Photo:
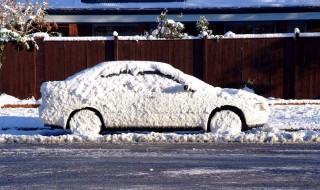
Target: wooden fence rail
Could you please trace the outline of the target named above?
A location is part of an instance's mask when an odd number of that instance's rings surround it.
[[[166,62],[181,70],[215,86],[238,88],[248,85],[258,93],[266,97],[273,97],[289,99],[320,99],[320,52],[320,37],[304,37],[290,38],[281,38],[224,39],[219,41],[212,39],[174,40],[117,40],[113,40],[49,41],[37,40],[41,50],[29,51],[22,49],[17,50],[15,43],[5,43],[3,66],[0,72],[0,93],[5,93],[20,98],[25,98],[33,96],[37,98],[41,97],[39,89],[41,84],[46,81],[62,80],[75,73],[104,61],[115,60],[145,60]]]

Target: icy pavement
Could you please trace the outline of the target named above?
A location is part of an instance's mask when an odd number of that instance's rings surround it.
[[[148,132],[144,131],[138,132],[119,132],[89,137],[85,136],[76,136],[62,130],[53,130],[43,125],[38,117],[38,110],[35,108],[0,108],[0,143],[39,143],[43,144],[60,143],[81,143],[85,142],[104,143],[177,143],[199,142],[201,143],[214,142],[232,142],[255,143],[320,143],[320,105],[271,105],[271,114],[268,122],[263,128],[255,129],[236,135],[221,135],[201,132],[203,131],[187,132]]]

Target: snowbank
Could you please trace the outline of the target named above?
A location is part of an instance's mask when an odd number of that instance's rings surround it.
[[[197,134],[162,133],[150,132],[142,133],[131,133],[111,134],[95,136],[82,136],[70,135],[50,136],[36,135],[32,136],[28,135],[8,135],[4,134],[0,135],[0,143],[36,143],[45,144],[68,143],[226,143],[230,142],[247,143],[320,143],[320,132],[314,131],[285,132],[268,128],[254,130],[249,133],[243,133],[239,135],[216,135],[211,133]]]
[[[288,100],[276,98],[269,98],[268,101],[269,105],[320,105],[320,100],[306,99],[297,100],[295,99],[288,99]]]
[[[0,94],[0,108],[4,106],[5,105],[9,104],[14,105],[31,104],[40,104],[41,102],[41,100],[36,101],[32,96],[30,99],[21,100],[12,96],[8,95],[3,93],[4,94]]]

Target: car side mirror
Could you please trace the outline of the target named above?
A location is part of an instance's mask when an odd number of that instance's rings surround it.
[[[189,89],[191,88],[187,85],[184,85],[184,91],[195,92],[195,90]]]

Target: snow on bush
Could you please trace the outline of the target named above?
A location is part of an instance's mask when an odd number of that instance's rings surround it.
[[[209,30],[209,21],[203,16],[202,15],[198,21],[197,20],[196,27],[198,31],[200,36],[202,37],[211,36],[212,34],[212,30]]]
[[[45,20],[46,13],[45,11],[48,6],[47,0],[42,0],[42,2],[37,1],[19,0],[15,1],[11,0],[1,0],[0,11],[2,15],[0,20],[1,28],[6,28],[11,31],[16,33],[21,36],[25,36],[29,34],[41,31],[42,32],[49,32],[53,29],[56,29],[57,27],[56,23],[51,24]]]
[[[51,26],[46,24],[44,18],[45,14],[45,10],[48,5],[46,0],[41,3],[30,1],[19,1],[5,0],[1,0],[0,10],[1,14],[0,19],[1,28],[0,32],[0,36],[8,38],[17,42],[22,42],[29,50],[29,45],[26,41],[32,41],[36,48],[38,48],[32,37],[33,36],[28,35],[37,31],[42,31],[45,24],[47,30],[49,30]]]
[[[11,0],[0,0],[0,36],[2,41],[12,40],[18,43],[22,44],[28,49],[30,49],[30,44],[37,49],[39,48],[33,37],[32,33],[39,32],[49,32],[53,29],[57,29],[57,23],[52,25],[48,22],[45,21],[45,10],[48,6],[47,0],[42,0],[44,1],[40,3],[37,1],[19,0],[15,1]],[[4,46],[2,44],[0,55],[0,69],[3,57],[2,55]]]
[[[187,35],[181,32],[185,29],[184,25],[180,22],[175,22],[174,20],[170,19],[167,18],[167,11],[163,12],[162,12],[158,18],[158,25],[156,29],[152,31],[152,36],[156,37],[157,38],[175,39],[179,38],[177,39],[180,39]]]

